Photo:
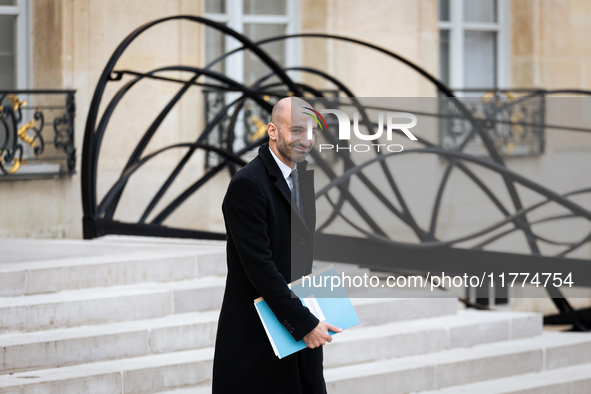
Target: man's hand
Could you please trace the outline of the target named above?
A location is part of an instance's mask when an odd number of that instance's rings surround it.
[[[340,332],[344,331],[340,328],[321,321],[316,327],[303,338],[304,342],[307,346],[309,348],[313,349],[321,345],[325,345],[326,342],[331,342],[332,338],[328,332],[328,330],[335,332]]]

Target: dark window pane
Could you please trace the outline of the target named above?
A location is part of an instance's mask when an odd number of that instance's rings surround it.
[[[0,55],[4,55],[8,54],[13,55],[15,44],[15,28],[16,16],[10,15],[0,15]]]
[[[449,21],[450,19],[450,5],[449,0],[439,0],[439,20],[442,21]]]
[[[16,89],[15,49],[15,27],[16,17],[11,15],[0,15],[0,89]]]
[[[207,64],[225,53],[225,38],[224,34],[217,30],[207,26],[205,28],[205,59]],[[225,72],[225,61],[222,61],[215,64],[210,70],[213,71],[224,74]]]
[[[440,30],[440,49],[439,53],[440,59],[439,63],[440,69],[440,79],[445,83],[449,85],[450,78],[449,71],[449,65],[450,47],[449,38],[450,34],[449,30]]]
[[[0,55],[0,90],[5,89],[16,89],[16,76],[14,64],[14,57],[8,56],[4,56]]]
[[[205,12],[210,13],[224,13],[226,12],[225,7],[225,0],[206,0],[205,8]]]
[[[464,42],[464,84],[466,88],[492,88],[496,87],[496,68],[497,59],[496,50],[496,33],[483,31],[466,31]]]
[[[18,5],[16,3],[17,0],[0,0],[0,6],[14,6]]]
[[[464,14],[464,21],[469,22],[497,22],[497,0],[466,0],[463,2],[464,6],[463,8]]]
[[[261,14],[268,15],[286,15],[286,0],[243,0],[244,10],[244,14],[251,15]]]
[[[244,24],[244,31],[245,35],[254,41],[258,41],[267,38],[285,34],[286,26],[281,24]],[[249,51],[246,51],[244,57],[244,79],[246,84],[252,84],[261,77],[269,73],[270,69],[260,61],[258,57]],[[285,66],[285,41],[279,41],[263,45],[262,47],[280,66]]]

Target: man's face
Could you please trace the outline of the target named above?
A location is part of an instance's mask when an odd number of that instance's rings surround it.
[[[287,164],[291,166],[296,163],[304,161],[306,157],[314,146],[315,141],[316,125],[314,125],[312,138],[308,140],[307,124],[308,118],[303,112],[307,112],[303,107],[294,103],[293,112],[291,106],[287,106],[282,115],[280,124],[275,126],[277,127],[276,138],[276,146],[279,153],[279,158]]]

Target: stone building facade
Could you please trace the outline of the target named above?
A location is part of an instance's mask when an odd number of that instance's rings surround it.
[[[82,214],[80,184],[82,142],[88,110],[99,76],[112,53],[130,32],[149,21],[177,14],[202,15],[226,24],[255,40],[284,33],[320,33],[347,36],[379,45],[404,57],[457,88],[566,88],[591,90],[591,51],[586,38],[591,30],[591,3],[585,0],[486,0],[476,9],[465,0],[397,0],[361,2],[346,0],[231,0],[221,1],[179,0],[0,0],[0,18],[13,24],[12,49],[6,52],[15,66],[4,66],[1,89],[76,89],[75,147],[78,154],[74,175],[46,179],[0,181],[0,199],[3,203],[0,225],[0,237],[82,238]],[[359,97],[435,97],[434,86],[405,65],[377,53],[342,42],[308,38],[266,48],[283,66],[300,65],[321,69],[345,83]],[[117,64],[118,69],[146,70],[177,64],[200,66],[236,44],[195,23],[173,21],[159,25],[135,40]],[[138,139],[178,88],[173,84],[147,82],[127,96],[115,113],[106,134],[99,162],[98,194],[101,198],[119,175]],[[584,133],[550,132],[546,136],[545,153],[540,156],[508,159],[508,167],[554,190],[565,192],[587,185],[591,140]],[[185,203],[164,224],[216,231],[223,231],[220,204],[229,176],[224,174]],[[137,173],[121,200],[115,218],[124,221],[136,221],[160,183],[183,154],[179,151],[167,153]],[[167,117],[147,151],[168,143],[194,138],[203,126],[203,93],[194,88]],[[247,54],[227,59],[222,72],[242,82],[249,82],[264,71]],[[162,201],[164,205],[204,172],[204,154],[196,154]],[[465,220],[455,213],[464,208],[480,211],[480,205],[453,195],[454,183],[441,224],[444,235],[446,222]],[[560,227],[558,232],[576,236],[586,229],[585,225]],[[315,76],[302,75],[301,80],[317,87],[331,88]],[[591,258],[591,245],[580,249],[576,257]],[[520,242],[502,245],[508,250],[520,250]],[[573,112],[579,123],[586,123],[585,113]],[[477,228],[481,223],[467,221],[466,228]],[[116,90],[108,88],[104,97],[112,97]]]

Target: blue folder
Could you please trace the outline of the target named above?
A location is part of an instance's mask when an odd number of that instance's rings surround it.
[[[359,319],[343,286],[331,286],[330,277],[337,276],[336,269],[331,265],[309,275],[310,279],[304,280],[300,279],[290,284],[290,288],[319,319],[344,330],[360,323]],[[254,304],[276,355],[280,359],[307,347],[303,340],[295,341],[293,337],[288,331],[278,320],[267,304],[262,298],[257,298]],[[317,287],[313,284],[327,284],[327,286]],[[336,334],[329,330],[330,335]],[[325,279],[326,275],[330,278]]]

